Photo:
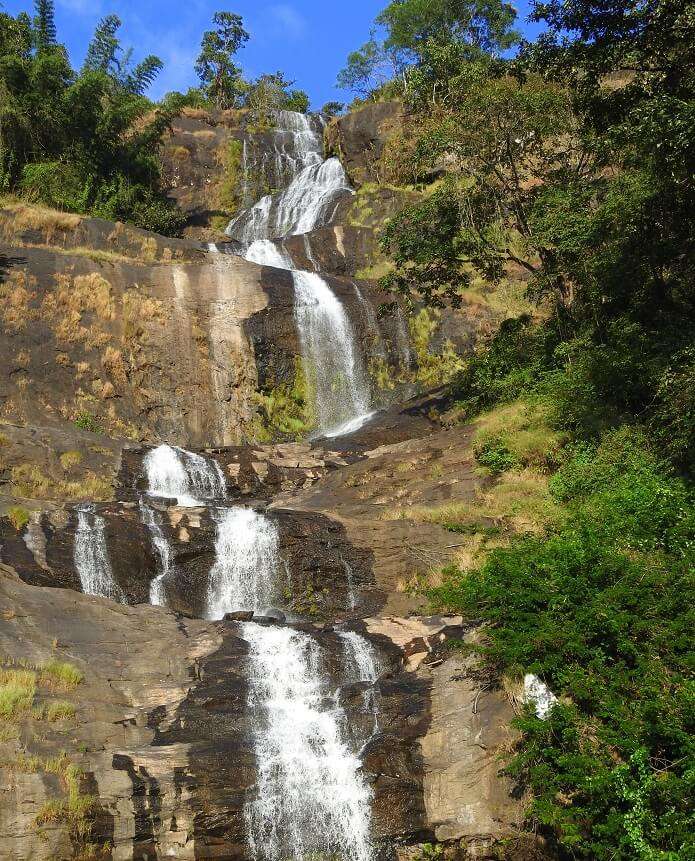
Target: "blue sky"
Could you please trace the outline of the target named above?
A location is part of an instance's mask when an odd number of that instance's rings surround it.
[[[301,88],[309,92],[314,109],[331,100],[349,100],[349,94],[341,93],[335,86],[336,75],[343,66],[348,53],[366,41],[374,18],[389,0],[278,0],[167,0],[55,0],[59,39],[67,45],[74,64],[79,65],[96,22],[107,13],[116,13],[123,21],[122,42],[135,48],[135,61],[150,53],[160,55],[166,67],[150,93],[155,99],[170,89],[184,90],[196,83],[193,67],[203,31],[210,28],[212,13],[221,10],[233,11],[241,15],[252,38],[238,56],[248,78],[253,78],[264,72],[281,70]],[[3,0],[5,11],[14,14],[32,9],[31,0]],[[522,0],[517,5],[522,24],[528,12],[529,2]]]

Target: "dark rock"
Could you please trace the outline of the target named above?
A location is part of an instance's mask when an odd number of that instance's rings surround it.
[[[393,101],[371,103],[358,110],[336,118],[330,123],[326,131],[326,137],[328,152],[339,156],[353,185],[358,186],[367,182],[377,182],[381,179],[378,168],[386,141],[403,127],[403,107],[401,103]]]
[[[250,622],[254,617],[254,611],[249,611],[240,610],[226,613],[223,617],[223,621],[230,622]]]

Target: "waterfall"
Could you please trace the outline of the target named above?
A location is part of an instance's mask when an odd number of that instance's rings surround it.
[[[179,506],[198,506],[204,500],[223,498],[226,491],[226,484],[221,470],[214,458],[209,461],[200,455],[180,448],[163,444],[149,451],[145,457],[143,463],[148,482],[148,494],[155,497],[176,498]]]
[[[363,692],[363,704],[365,711],[372,715],[372,729],[370,734],[358,740],[363,744],[379,732],[379,716],[374,685],[382,671],[377,652],[367,639],[352,631],[346,631],[337,633],[343,643],[348,673],[354,666],[357,670],[360,682],[369,683]]]
[[[351,750],[342,730],[346,718],[333,697],[322,664],[320,646],[310,635],[287,627],[265,626],[248,623],[243,626],[243,637],[249,644],[249,713],[255,717],[254,742],[258,771],[256,792],[244,810],[252,853],[258,861],[280,861],[323,857],[356,861],[371,861],[373,854],[370,840],[371,792],[360,772],[360,760]]]
[[[277,577],[280,564],[279,547],[279,532],[276,524],[265,515],[248,508],[234,507],[218,511],[217,532],[215,546],[216,560],[210,573],[206,612],[206,619],[221,619],[225,613],[237,610],[250,610],[259,611],[272,605],[276,597]]]
[[[303,362],[310,390],[314,396],[318,430],[326,436],[336,436],[345,432],[346,427],[360,426],[371,412],[369,382],[352,326],[342,304],[321,276],[316,273],[294,271],[295,304],[294,314],[299,336]]]
[[[262,265],[291,269],[295,293],[294,314],[309,391],[313,399],[318,431],[325,436],[336,436],[359,428],[373,414],[369,381],[353,327],[344,307],[325,280],[317,273],[292,269],[291,260],[276,243],[266,239],[259,239],[250,244],[246,252],[246,258]],[[367,302],[357,290],[362,303]]]
[[[257,263],[261,265],[290,270],[292,269],[292,262],[288,255],[284,254],[282,249],[272,241],[268,239],[259,239],[252,242],[247,248],[244,256],[247,260]]]
[[[139,503],[142,522],[148,530],[152,544],[158,555],[160,572],[150,583],[150,604],[158,606],[166,606],[165,580],[171,571],[172,559],[171,547],[163,532],[154,510],[145,504],[142,498]]]
[[[380,326],[378,320],[377,315],[371,303],[367,300],[359,286],[353,281],[353,286],[362,309],[367,323],[367,331],[374,335],[375,354],[386,362],[387,355]]]
[[[226,228],[226,234],[247,246],[258,239],[269,239],[305,233],[328,222],[341,199],[352,192],[340,161],[336,157],[323,161],[322,121],[297,112],[280,111],[275,114],[276,125],[273,135],[276,178],[281,181],[290,180],[284,191],[262,197],[258,202],[235,217]],[[318,122],[320,129],[314,128]]]
[[[357,668],[360,681],[373,683],[379,678],[380,668],[377,652],[367,639],[352,631],[339,632],[339,636],[345,645],[348,656]]]
[[[89,595],[96,595],[125,603],[125,595],[114,580],[105,537],[105,520],[88,507],[77,508],[78,523],[74,541],[73,557],[76,570],[80,578],[83,592]]]

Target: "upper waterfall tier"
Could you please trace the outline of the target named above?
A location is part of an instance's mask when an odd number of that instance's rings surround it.
[[[352,192],[340,160],[333,158],[323,161],[323,141],[316,127],[317,118],[282,110],[276,117],[277,126],[274,130],[272,151],[266,157],[274,162],[276,175],[290,183],[284,190],[263,197],[251,207],[244,210],[231,221],[226,230],[229,236],[247,245],[258,239],[272,239],[294,234],[306,233],[329,222],[333,216],[341,199]],[[243,167],[245,174],[258,168],[248,162],[248,156],[245,151]]]

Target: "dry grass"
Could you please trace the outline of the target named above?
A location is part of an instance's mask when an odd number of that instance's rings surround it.
[[[553,430],[548,423],[546,410],[541,404],[519,401],[504,405],[482,415],[475,422],[474,449],[493,439],[501,441],[511,453],[522,465],[535,467],[543,471],[566,441],[566,436]]]
[[[71,720],[75,718],[76,713],[76,709],[73,704],[63,700],[60,700],[48,703],[44,706],[44,718],[50,722],[57,722],[63,720]]]
[[[70,481],[55,479],[44,474],[37,464],[22,464],[11,468],[11,492],[16,496],[28,499],[77,501],[83,499],[90,499],[100,501],[109,500],[112,496],[112,484],[109,478],[87,471],[78,479]]]
[[[27,203],[16,199],[11,199],[4,198],[0,204],[5,211],[5,217],[0,220],[0,232],[6,240],[11,240],[15,239],[28,230],[37,230],[45,234],[47,242],[51,242],[56,234],[74,231],[81,223],[81,216]]]
[[[59,458],[59,461],[63,470],[68,471],[75,466],[80,464],[82,461],[82,453],[76,450],[72,450],[62,453]]]
[[[30,305],[35,297],[36,278],[21,270],[12,270],[0,283],[0,317],[6,328],[11,332],[16,333],[22,331],[26,328],[27,323],[37,318],[37,310]]]
[[[185,161],[190,160],[191,156],[191,151],[183,146],[178,145],[173,147],[168,150],[168,154],[171,159],[175,161]]]

